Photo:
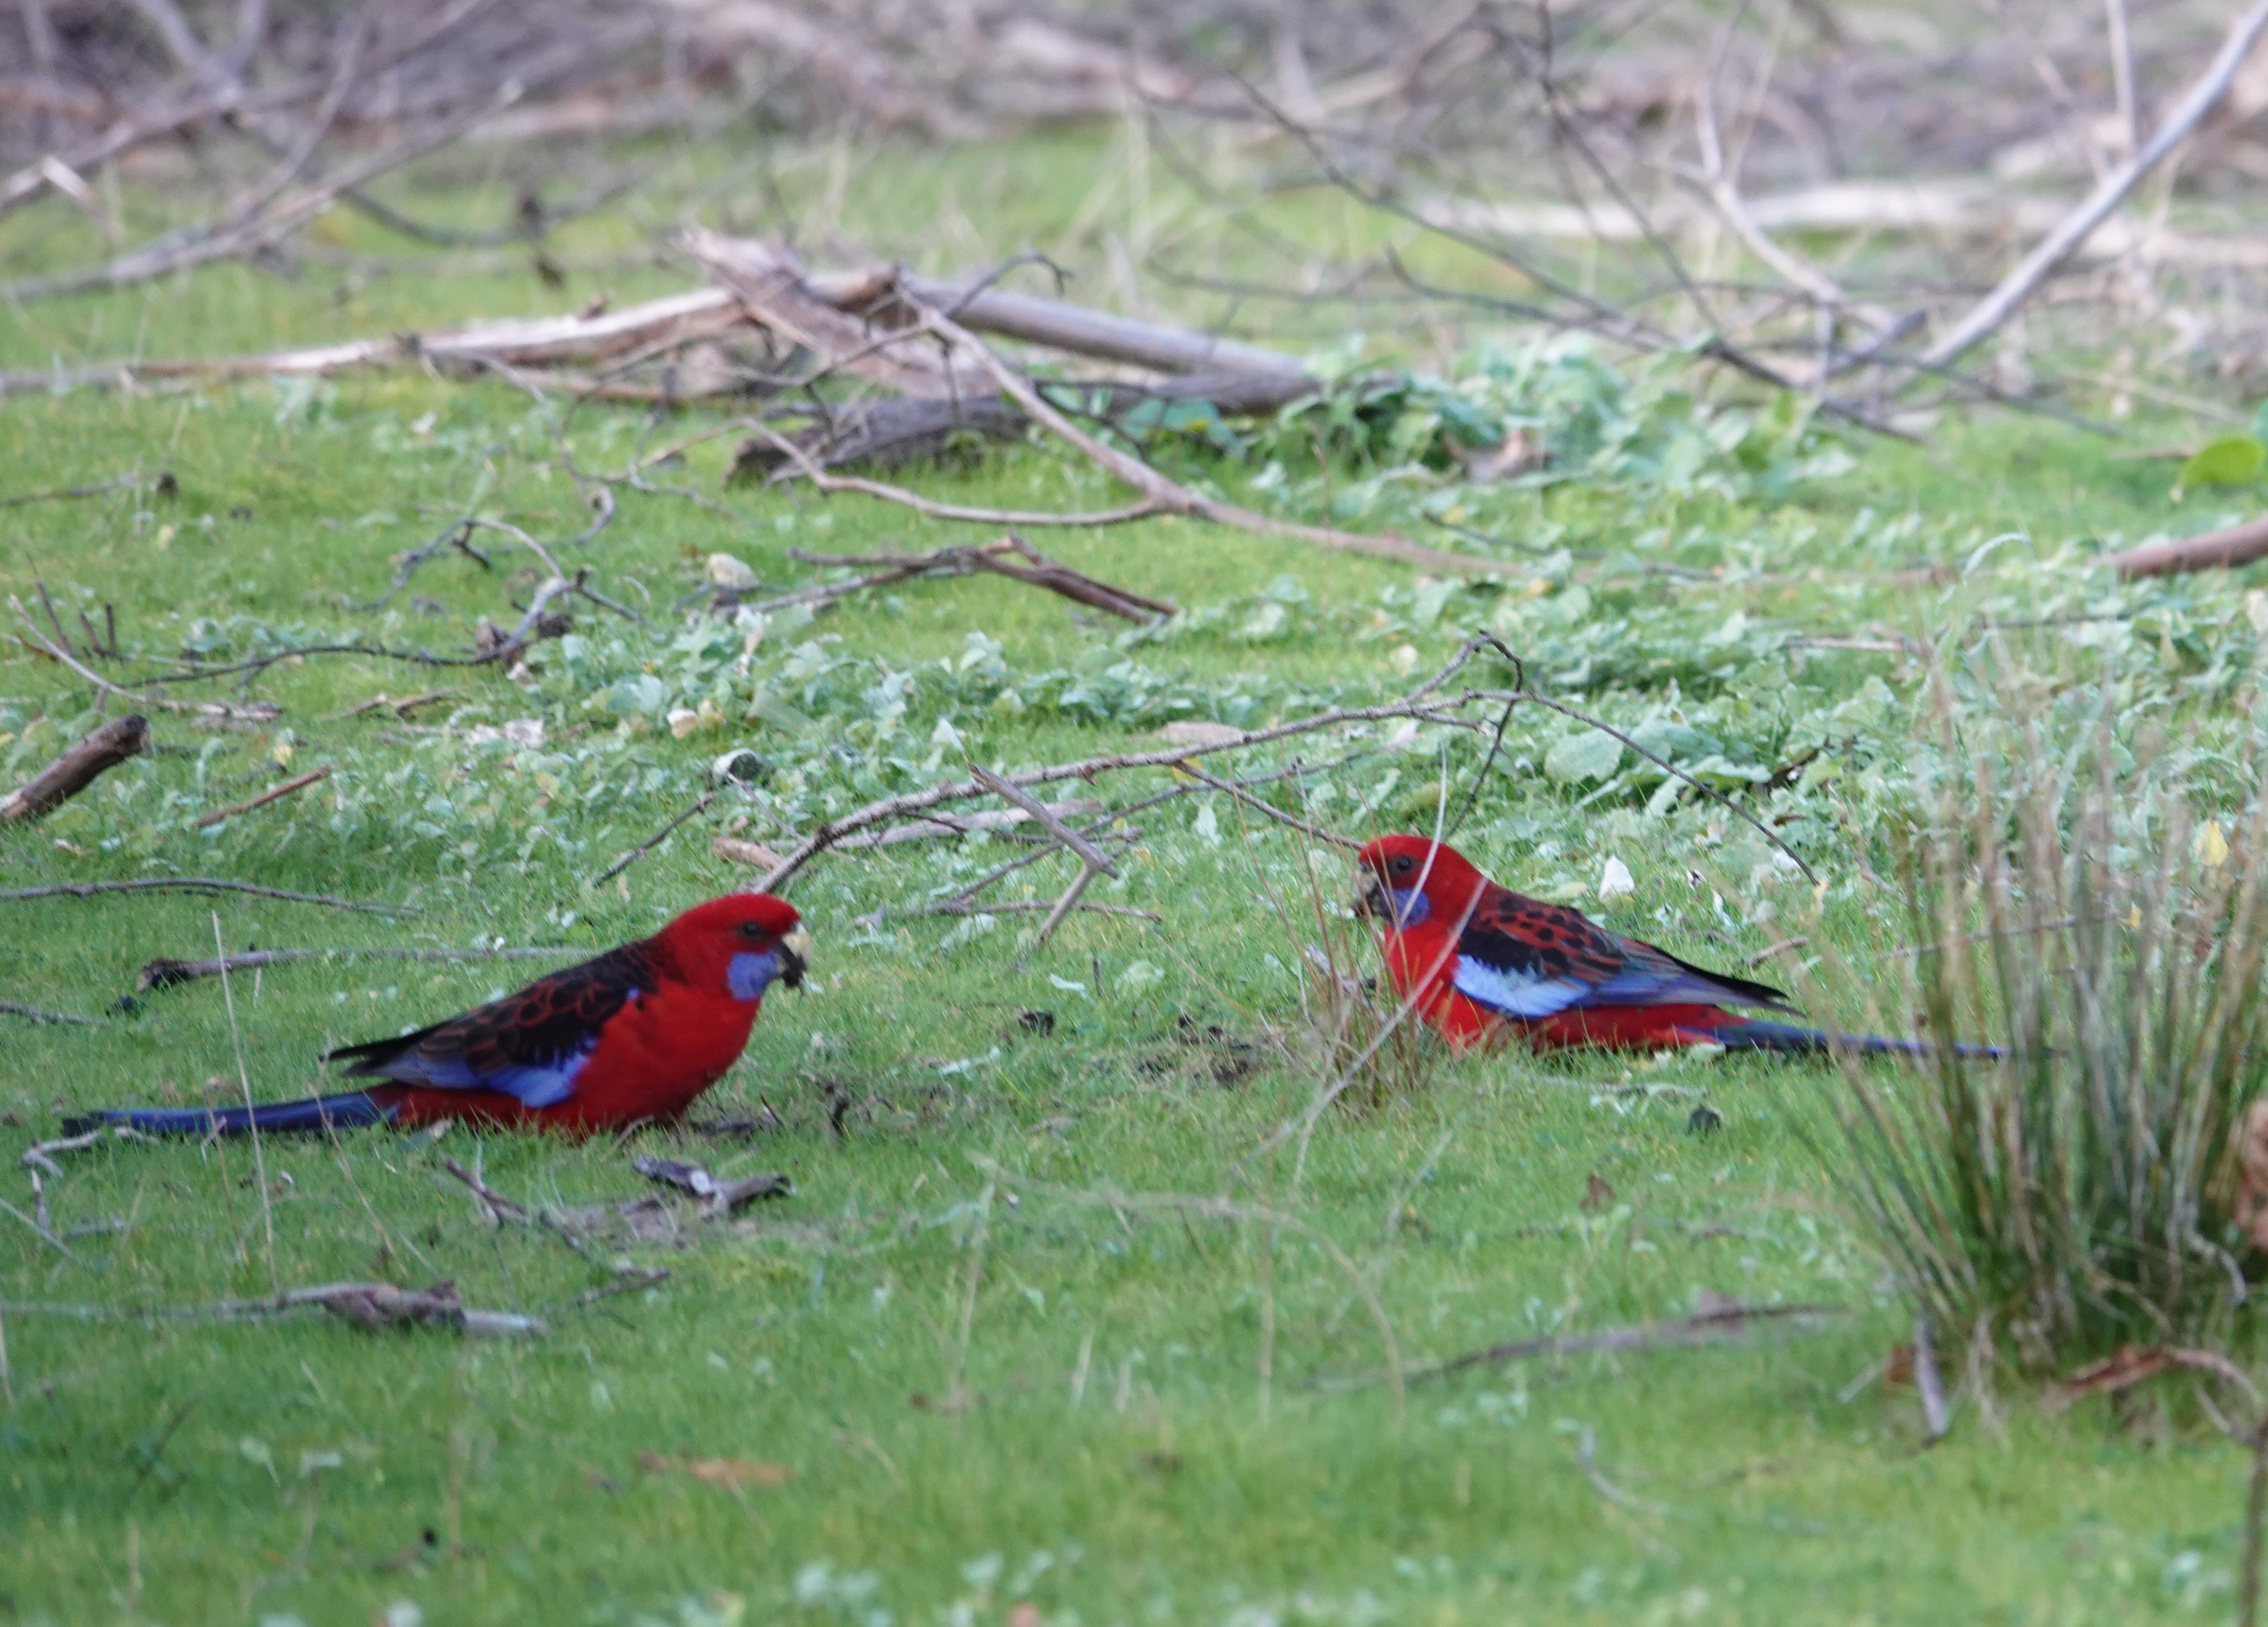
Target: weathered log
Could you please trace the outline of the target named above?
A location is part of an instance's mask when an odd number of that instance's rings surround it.
[[[145,717],[130,714],[105,724],[74,744],[25,785],[0,799],[0,821],[27,821],[38,819],[83,791],[104,772],[144,750],[148,743],[149,729]]]

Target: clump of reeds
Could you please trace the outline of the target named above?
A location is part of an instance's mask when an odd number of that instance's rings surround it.
[[[1991,1037],[2007,1054],[1996,1061],[1942,1049],[1909,1072],[1845,1060],[1849,1196],[1916,1309],[1940,1330],[1940,1350],[1967,1352],[1973,1380],[2005,1361],[2033,1373],[2063,1372],[2124,1347],[2220,1347],[2250,1291],[2262,1192],[2245,1171],[2242,1126],[2268,1076],[2261,982],[2268,940],[2261,871],[2268,820],[2253,750],[2154,752],[2121,738],[2107,704],[2081,723],[2014,685],[1991,685],[1966,710],[1940,682],[1934,776],[1906,846],[1904,893],[1918,945],[1905,988],[1935,1039]]]

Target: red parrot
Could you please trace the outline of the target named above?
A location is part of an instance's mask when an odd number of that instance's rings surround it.
[[[502,1126],[535,1126],[585,1134],[677,1116],[730,1068],[745,1047],[763,995],[775,979],[798,988],[805,973],[809,940],[792,906],[770,894],[740,894],[709,901],[675,917],[657,933],[544,977],[513,995],[410,1034],[330,1050],[323,1060],[350,1059],[345,1075],[387,1081],[359,1091],[251,1108],[101,1110],[66,1123],[70,1134],[110,1123],[162,1135],[306,1130],[385,1123],[410,1129],[451,1117]]]
[[[1705,970],[1648,944],[1609,932],[1576,910],[1517,894],[1488,880],[1455,850],[1423,836],[1401,835],[1377,838],[1361,850],[1359,911],[1383,919],[1386,963],[1394,988],[1418,1015],[1459,1050],[1518,1034],[1540,1049],[1584,1046],[1653,1051],[1705,1042],[1738,1049],[1804,1054],[1845,1049],[1865,1054],[1929,1055],[1934,1048],[1920,1042],[1837,1034],[1746,1015],[1727,1006],[1793,1012],[1785,992],[1760,983]],[[1962,1055],[1999,1056],[1992,1048],[1956,1047]]]

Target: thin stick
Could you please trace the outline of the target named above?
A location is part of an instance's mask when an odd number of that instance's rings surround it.
[[[220,976],[235,1058],[254,1158],[256,1181],[259,1187],[272,1291],[280,1297],[282,1292],[276,1262],[271,1199],[265,1174],[263,1144],[250,1088],[233,1001],[219,918],[217,910],[211,916],[217,957],[222,961]]]
[[[333,765],[326,764],[242,802],[203,814],[195,822],[195,828],[206,828],[280,800],[330,777],[334,770]]]
[[[2233,21],[2220,51],[2145,144],[2110,174],[1983,298],[1920,355],[1923,364],[1940,367],[1953,361],[2001,327],[2085,239],[2124,202],[2135,187],[2182,144],[2222,99],[2263,30],[2268,28],[2268,0],[2257,0]]]
[[[70,1013],[53,1012],[11,1000],[0,999],[0,1014],[17,1016],[39,1023],[55,1025],[103,1026],[99,1020]]]
[[[108,894],[166,890],[202,892],[232,892],[286,902],[318,905],[363,913],[393,916],[407,913],[401,907],[355,902],[325,894],[311,894],[227,880],[199,877],[162,877],[95,882],[58,883],[0,891],[0,902],[29,900],[63,895],[83,898]]]
[[[463,949],[344,946],[321,949],[287,948],[242,952],[224,957],[188,960],[161,957],[147,961],[136,975],[136,992],[180,984],[220,975],[225,965],[230,971],[254,970],[276,964],[335,958],[371,958],[419,961],[446,962],[549,958],[587,953],[583,948],[562,946]]]
[[[49,501],[85,499],[124,488],[139,487],[138,475],[126,475],[92,484],[16,495],[0,498],[0,509]]]
[[[528,1218],[526,1208],[515,1201],[492,1191],[482,1181],[453,1158],[444,1156],[440,1160],[446,1172],[468,1187],[498,1224],[509,1219],[525,1224]]]
[[[1758,1322],[1785,1321],[1800,1324],[1845,1314],[1841,1307],[1823,1305],[1742,1305],[1716,1309],[1667,1322],[1616,1327],[1586,1335],[1545,1336],[1502,1344],[1404,1373],[1407,1382],[1419,1383],[1449,1377],[1476,1367],[1533,1358],[1554,1359],[1578,1354],[1609,1353],[1703,1345],[1740,1336]],[[1366,1375],[1330,1386],[1335,1389],[1363,1388],[1383,1380],[1388,1374]]]
[[[1928,1440],[1933,1443],[1944,1437],[1950,1428],[1950,1412],[1933,1344],[1931,1324],[1926,1311],[1917,1311],[1913,1325],[1914,1371],[1917,1388],[1922,1400]]]
[[[1164,511],[1204,519],[1258,535],[1285,537],[1329,549],[1365,554],[1443,571],[1501,575],[1528,574],[1527,566],[1475,556],[1453,555],[1410,542],[1395,534],[1370,535],[1285,521],[1189,490],[1130,453],[1103,443],[1076,426],[1042,397],[1027,379],[1006,364],[990,347],[937,310],[916,304],[925,327],[955,346],[965,346],[1008,397],[1030,417]]]
[[[681,826],[704,810],[714,799],[718,792],[710,791],[593,880],[589,886],[596,887],[613,878],[640,860],[654,847]]]
[[[139,705],[180,713],[235,721],[271,721],[281,715],[281,708],[264,701],[240,707],[221,703],[189,703],[162,696],[151,696],[123,688],[88,669],[58,644],[53,644],[39,633],[26,609],[12,594],[8,601],[21,621],[26,630],[18,637],[39,653],[60,663],[99,690]]]
[[[2240,1596],[2239,1627],[2258,1627],[2262,1580],[2264,1525],[2268,1525],[2268,1418],[2264,1418],[2252,1432],[2252,1459],[2249,1480],[2245,1521],[2244,1552],[2239,1580]],[[4,1359],[4,1350],[0,1350],[0,1359]]]
[[[1057,841],[1079,858],[1088,867],[1116,878],[1119,872],[1112,860],[1063,822],[1055,811],[1027,791],[980,764],[971,764],[971,776],[979,784],[1023,810]]]

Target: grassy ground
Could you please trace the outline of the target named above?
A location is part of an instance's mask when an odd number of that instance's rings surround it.
[[[1016,850],[998,843],[823,860],[794,889],[821,944],[811,989],[771,1001],[716,1116],[772,1108],[778,1128],[730,1142],[653,1132],[585,1147],[504,1136],[267,1145],[263,1193],[245,1146],[122,1145],[74,1156],[49,1192],[58,1243],[0,1216],[8,1391],[0,1403],[0,1615],[29,1621],[365,1620],[405,1600],[435,1620],[998,1622],[1027,1599],[1051,1622],[2194,1620],[2225,1615],[2237,1553],[2242,1465],[2225,1445],[2154,1408],[2043,1416],[2019,1395],[1926,1452],[1911,1390],[1846,1389],[1905,1329],[1841,1208],[1826,1068],[1718,1061],[1421,1057],[1422,1089],[1324,1121],[1304,1162],[1253,1152],[1316,1087],[1299,975],[1307,848],[1191,798],[1150,814],[1115,902],[1157,909],[1162,925],[1084,917],[1018,970],[1020,921],[858,920],[964,880]],[[1602,783],[1551,770],[1568,725],[1521,718],[1466,836],[1506,881],[1573,897],[1618,856],[1638,881],[1609,920],[1727,966],[1801,930],[1887,973],[1899,930],[1852,858],[1903,814],[1919,675],[1894,652],[1801,643],[2081,614],[2111,618],[2007,632],[2043,670],[2078,666],[2205,755],[2255,647],[2239,582],[2115,586],[2085,564],[2109,541],[2213,522],[2214,503],[2169,504],[2169,468],[2038,422],[1948,423],[1930,450],[1857,445],[1857,467],[1777,495],[1598,484],[1475,497],[1474,522],[1580,550],[1505,593],[1172,522],[1045,540],[1063,559],[1195,613],[1145,643],[997,579],[928,583],[849,603],[814,626],[689,627],[669,608],[719,549],[778,583],[806,579],[784,551],[965,537],[883,507],[736,490],[728,513],[635,492],[585,557],[648,628],[592,612],[522,680],[329,657],[272,667],[251,687],[284,715],[247,733],[155,717],[158,748],[37,828],[0,835],[8,885],[143,874],[215,874],[406,907],[398,920],[226,896],[0,902],[0,998],[106,1018],[94,1028],[0,1020],[0,1100],[14,1149],[85,1106],[237,1094],[303,1093],[320,1048],[427,1021],[514,981],[525,964],[321,960],[234,983],[166,990],[111,1013],[144,959],[257,946],[607,945],[742,879],[709,855],[705,817],[604,888],[588,880],[698,793],[707,761],[743,742],[773,760],[768,783],[716,808],[763,838],[976,758],[1015,766],[1144,742],[1170,717],[1263,718],[1402,690],[1476,624],[1500,628],[1556,689],[1622,721],[1707,733],[1727,776],[1825,747],[1801,780],[1756,797],[1828,882],[1816,896],[1706,804],[1666,804],[1620,764]],[[499,538],[495,569],[443,556],[379,612],[394,560],[472,504],[552,538],[582,523],[543,416],[516,393],[394,375],[0,404],[0,497],[167,468],[180,485],[0,509],[0,588],[115,615],[126,649],[236,659],[313,637],[454,649],[534,580]],[[140,293],[0,317],[0,364],[231,349],[580,303],[526,276],[268,280],[228,268]],[[1526,1363],[1410,1388],[1344,1388],[1384,1362],[1373,1292],[1403,1361],[1690,1312],[1704,1292],[1840,1307],[1823,1333],[1733,1349]],[[452,1155],[532,1207],[629,1199],[644,1152],[792,1175],[796,1194],[734,1223],[604,1228],[588,1253],[540,1228],[496,1227],[438,1161]],[[544,1314],[542,1338],[487,1344],[306,1321],[223,1324],[168,1311],[361,1276],[457,1283],[469,1304]],[[1464,744],[1370,740],[1310,792],[1314,816],[1359,832],[1426,824]],[[92,718],[86,688],[19,649],[0,658],[0,780],[18,780]],[[960,502],[1076,505],[1105,495],[1086,473],[1027,448],[920,481]],[[570,433],[585,467],[620,467],[644,426],[635,410],[585,409]],[[204,831],[196,817],[326,762],[331,782]],[[1219,1194],[1309,1228],[1185,1217],[1145,1198]],[[1071,149],[1050,149],[1035,216],[1080,206]],[[453,693],[409,723],[350,706],[444,684]],[[1828,989],[1827,1013],[1859,1023],[1898,992]],[[722,721],[674,739],[666,710],[723,696]],[[723,442],[667,477],[714,494]],[[629,1268],[668,1270],[655,1286],[578,1304]],[[519,749],[474,733],[532,717],[547,741]],[[604,274],[622,296],[679,285],[659,269]],[[989,219],[958,261],[1033,233]],[[1697,1094],[1725,1115],[1714,1136],[1687,1133]],[[1188,1043],[1183,1015],[1235,1040]]]

